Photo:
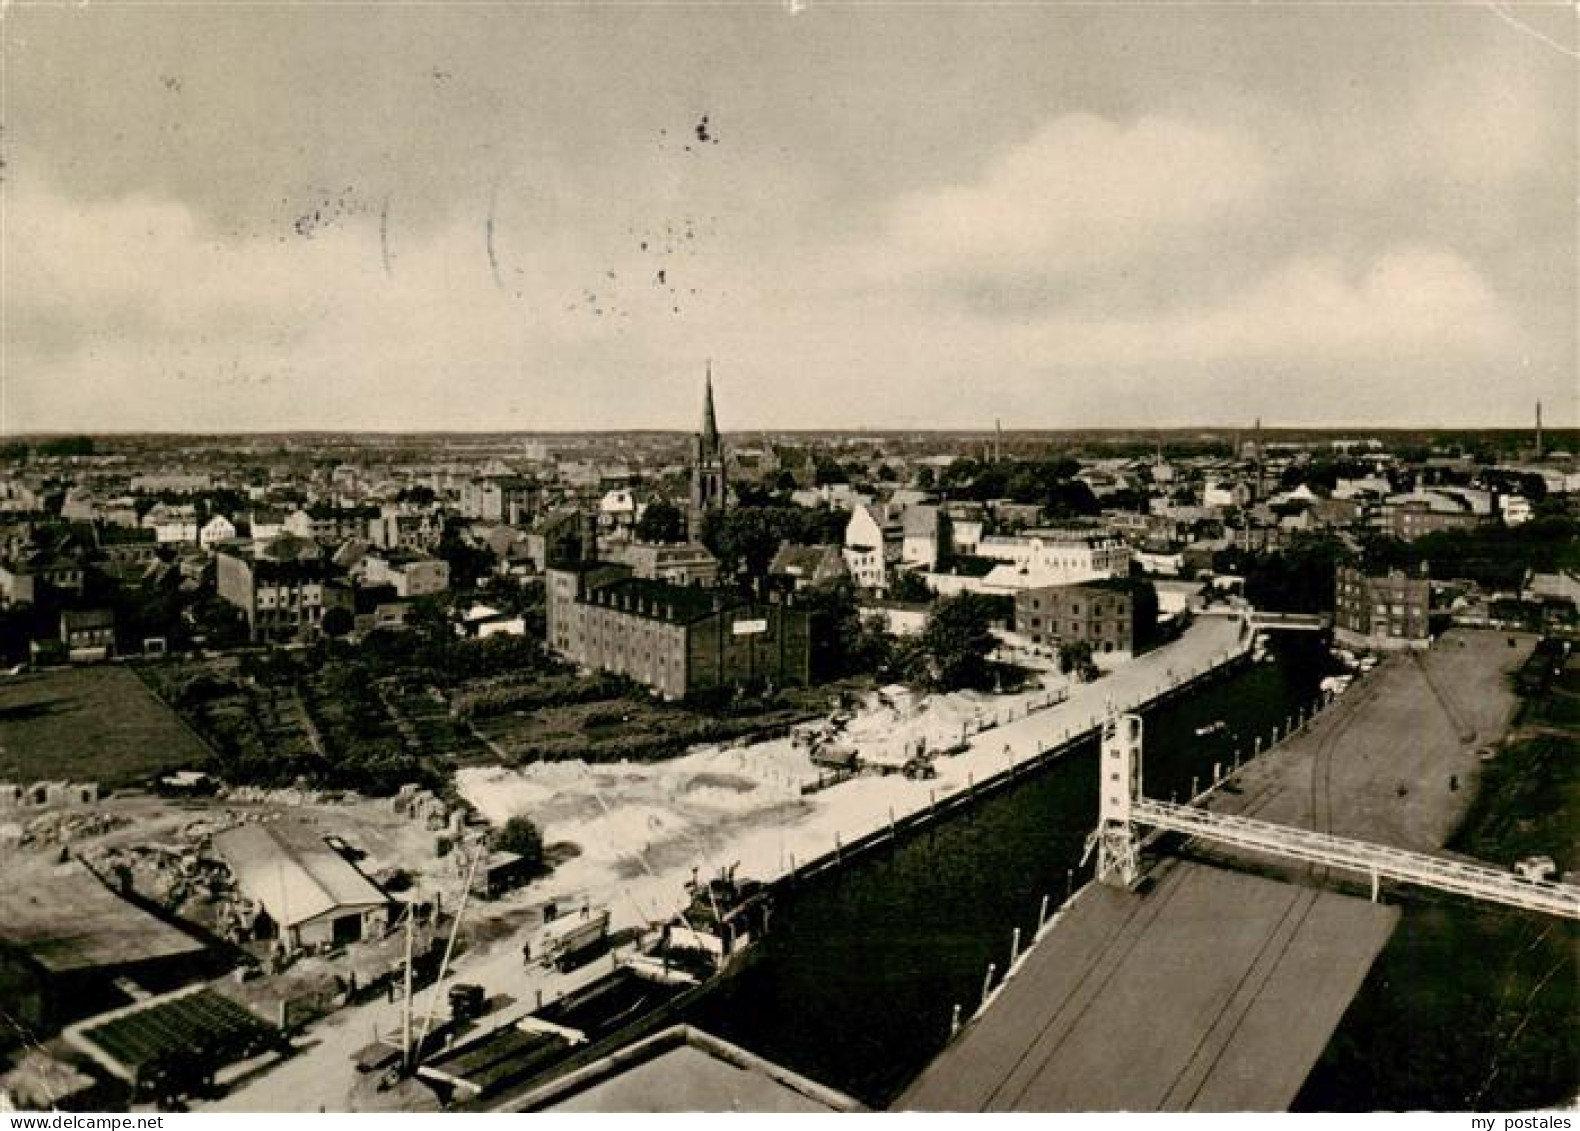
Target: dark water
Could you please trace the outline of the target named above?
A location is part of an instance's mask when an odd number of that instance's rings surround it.
[[[1096,814],[1095,743],[1091,743],[963,814],[781,897],[761,959],[700,1003],[693,1021],[712,1032],[873,1105],[886,1105],[945,1044],[954,1003],[968,1015],[980,1000],[987,964],[1003,971],[1016,925],[1030,938],[1044,894],[1054,907],[1063,899]],[[1293,633],[1275,644],[1276,663],[1251,664],[1147,714],[1144,781],[1149,796],[1185,795],[1195,774],[1205,780],[1216,760],[1229,764],[1236,746],[1249,753],[1254,735],[1265,735],[1315,698],[1326,655],[1317,638]],[[1197,738],[1196,727],[1224,718],[1227,731]]]

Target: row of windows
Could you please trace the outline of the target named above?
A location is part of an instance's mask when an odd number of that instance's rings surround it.
[[[1129,626],[1128,620],[1122,618],[1116,621],[1096,620],[1085,622],[1087,627],[1093,632],[1106,633],[1112,628],[1122,632],[1126,631]],[[1069,631],[1073,633],[1080,633],[1084,622],[1073,620],[1069,622]],[[1042,628],[1042,618],[1036,616],[1029,618],[1030,627],[1034,629]],[[1059,621],[1052,617],[1048,617],[1048,628],[1052,630],[1057,629]]]

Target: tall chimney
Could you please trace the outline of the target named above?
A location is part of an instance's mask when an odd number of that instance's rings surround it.
[[[1542,412],[1542,403],[1537,400],[1535,412],[1535,425],[1536,457],[1539,461],[1543,457]]]

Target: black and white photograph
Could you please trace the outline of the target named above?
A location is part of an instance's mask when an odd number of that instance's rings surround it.
[[[1435,1113],[1458,1131],[1571,1128],[1580,1097],[1580,13],[1573,0],[0,0],[0,1121],[100,1112],[148,1129],[250,1113],[565,1114],[1077,1113],[1099,1127],[1124,1113]]]

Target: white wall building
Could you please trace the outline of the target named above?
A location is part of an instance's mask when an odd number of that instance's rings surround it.
[[[157,544],[192,543],[198,541],[199,527],[195,508],[189,505],[174,505],[158,504],[142,518],[141,527],[154,530]]]
[[[881,591],[887,588],[887,561],[884,528],[869,506],[855,507],[846,527],[844,549],[844,558],[853,583],[857,588]]]
[[[214,515],[200,528],[198,541],[204,551],[211,551],[217,543],[235,538],[238,534],[235,525],[223,515]]]
[[[1047,584],[1068,584],[1102,577],[1127,576],[1132,552],[1122,539],[1106,533],[1063,534],[1051,531],[1014,536],[985,536],[978,542],[976,555],[1016,566],[1031,572],[1052,575],[1059,579],[1043,582]]]

